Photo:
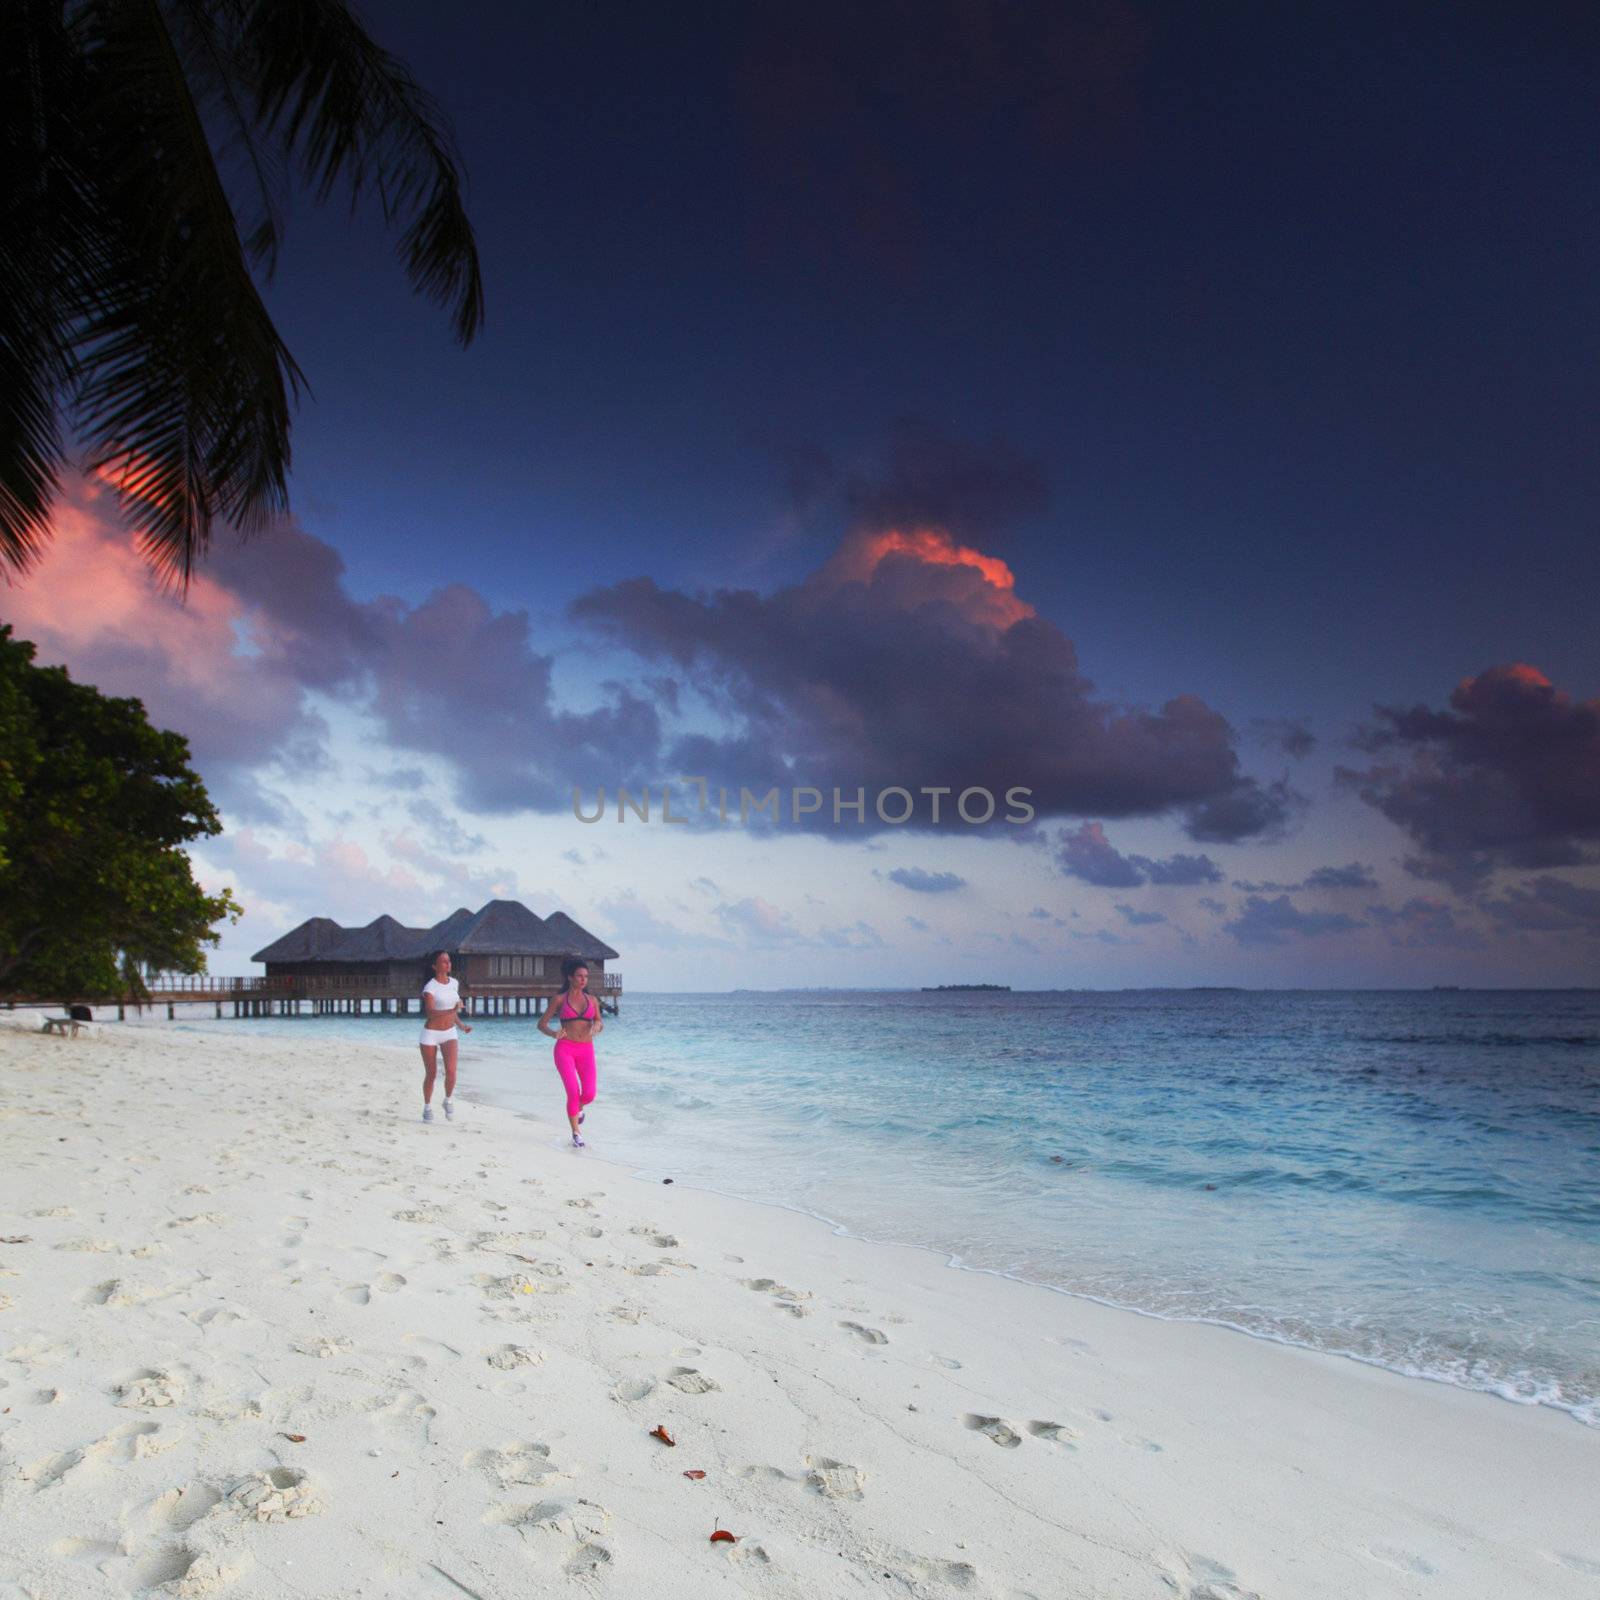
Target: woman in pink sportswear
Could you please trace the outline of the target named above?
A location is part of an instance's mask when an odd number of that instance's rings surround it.
[[[584,1148],[585,1142],[578,1128],[584,1119],[584,1109],[596,1096],[596,1067],[593,1037],[604,1029],[598,1001],[587,992],[588,967],[580,958],[568,957],[562,964],[564,991],[553,1000],[537,1022],[541,1032],[556,1039],[553,1058],[566,1090],[567,1111],[574,1148]]]

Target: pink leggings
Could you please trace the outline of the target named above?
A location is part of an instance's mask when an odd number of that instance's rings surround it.
[[[568,1117],[577,1117],[583,1107],[594,1101],[596,1094],[596,1064],[593,1044],[563,1038],[557,1041],[554,1048],[554,1061],[566,1089]]]

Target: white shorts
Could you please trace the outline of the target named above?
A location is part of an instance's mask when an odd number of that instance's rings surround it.
[[[457,1027],[453,1025],[444,1029],[431,1029],[424,1027],[421,1032],[420,1043],[424,1045],[438,1045],[445,1042],[458,1040]]]

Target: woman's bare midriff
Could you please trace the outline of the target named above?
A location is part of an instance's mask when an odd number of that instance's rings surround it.
[[[455,1009],[440,1011],[436,1010],[429,1013],[424,1025],[425,1031],[441,1031],[456,1026],[457,1019]]]

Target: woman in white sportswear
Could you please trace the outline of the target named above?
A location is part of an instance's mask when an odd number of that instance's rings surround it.
[[[422,1121],[433,1121],[431,1101],[436,1079],[437,1057],[443,1054],[445,1074],[443,1109],[448,1120],[454,1117],[453,1097],[457,1081],[458,1033],[471,1033],[471,1027],[458,1017],[462,1003],[457,981],[451,975],[451,956],[441,949],[432,958],[433,975],[422,991],[424,1018],[420,1039],[420,1047],[424,1068]]]

